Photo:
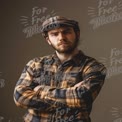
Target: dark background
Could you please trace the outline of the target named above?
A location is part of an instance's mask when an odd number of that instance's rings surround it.
[[[122,19],[115,22],[111,22],[101,26],[95,29],[88,23],[91,19],[89,15],[89,10],[88,12],[89,7],[94,7],[96,13],[98,8],[98,0],[91,1],[87,0],[27,0],[22,0],[18,1],[14,0],[6,1],[8,0],[1,0],[0,7],[0,29],[1,33],[0,38],[0,81],[1,85],[0,86],[0,121],[7,122],[22,122],[22,117],[26,111],[24,109],[16,107],[14,103],[13,97],[13,93],[15,85],[26,63],[30,60],[36,57],[47,55],[54,52],[52,48],[48,46],[48,45],[40,33],[36,33],[30,37],[25,37],[28,35],[23,32],[25,28],[31,26],[32,12],[33,8],[37,7],[41,9],[44,7],[47,9],[46,12],[37,15],[38,18],[48,15],[52,15],[51,12],[54,11],[55,15],[60,15],[74,19],[78,21],[81,28],[81,42],[79,48],[84,51],[87,55],[91,56],[103,62],[107,67],[109,69],[114,66],[117,68],[121,68],[121,70],[114,70],[112,75],[106,79],[105,83],[99,95],[95,101],[93,107],[92,113],[91,114],[92,122],[122,122],[122,87],[122,81],[121,83],[122,77],[122,40]],[[118,50],[112,58],[117,60],[117,63],[110,65],[110,55],[112,50]],[[22,23],[22,16],[26,16],[27,27]],[[109,6],[107,7],[113,6],[117,3],[115,3]],[[28,16],[28,22],[27,20]]]

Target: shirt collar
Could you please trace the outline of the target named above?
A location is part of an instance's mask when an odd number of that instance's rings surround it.
[[[53,59],[55,63],[59,65],[61,65],[61,64],[65,66],[66,64],[66,66],[69,65],[75,65],[76,66],[80,64],[84,58],[86,56],[84,54],[80,49],[79,52],[75,55],[72,57],[73,58],[69,60],[64,62],[65,63],[61,63],[61,62],[56,53],[55,52],[52,56],[52,61]]]

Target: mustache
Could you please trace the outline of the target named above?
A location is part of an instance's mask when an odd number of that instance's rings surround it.
[[[63,44],[69,44],[69,41],[65,39],[64,40],[60,40],[60,43],[59,41],[58,46],[62,45]]]

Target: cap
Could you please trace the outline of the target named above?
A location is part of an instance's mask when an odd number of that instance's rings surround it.
[[[48,36],[47,35],[47,32],[56,28],[61,27],[66,27],[67,26],[72,27],[76,30],[74,31],[80,31],[79,26],[77,21],[73,20],[60,16],[56,16],[52,17],[48,19],[45,20],[42,24],[41,32],[44,37]]]

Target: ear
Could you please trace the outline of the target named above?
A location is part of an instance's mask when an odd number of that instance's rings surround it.
[[[46,40],[49,45],[51,45],[51,43],[49,37],[46,37]]]

